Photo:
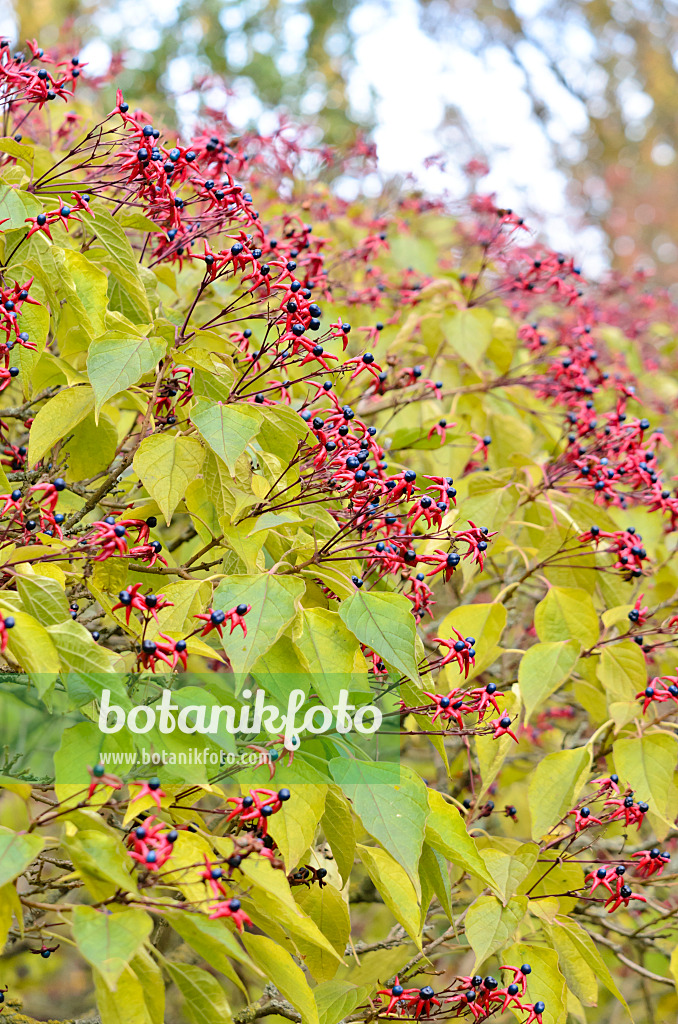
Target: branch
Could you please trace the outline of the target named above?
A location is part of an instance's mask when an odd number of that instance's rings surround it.
[[[301,1024],[302,1017],[291,1005],[281,998],[270,999],[265,996],[257,1002],[234,1014],[233,1019],[234,1024],[249,1024],[258,1019],[272,1015],[276,1015],[291,1021]]]
[[[599,942],[612,950],[620,961],[636,973],[656,982],[674,987],[674,980],[670,979],[650,971],[626,957],[621,951],[621,947],[616,943],[600,934],[596,932],[587,932],[595,942]]]
[[[102,1024],[100,1016],[96,1014],[90,1017],[76,1018],[71,1018],[61,1021],[50,1019],[46,1021],[39,1021],[23,1013],[21,1001],[14,999],[8,999],[5,1005],[7,1009],[3,1016],[3,1024]]]
[[[134,451],[126,454],[120,462],[104,481],[97,491],[89,497],[81,509],[70,517],[66,523],[64,529],[66,533],[71,532],[74,526],[89,513],[118,481],[118,479],[133,461]]]

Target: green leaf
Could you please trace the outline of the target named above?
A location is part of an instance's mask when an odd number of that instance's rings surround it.
[[[294,785],[293,798],[285,803],[269,824],[269,831],[279,848],[288,872],[297,866],[303,854],[312,844],[325,807],[325,785]]]
[[[17,141],[12,138],[0,138],[0,151],[9,155],[25,166],[27,170],[30,170],[34,157],[34,150],[32,146]]]
[[[96,899],[104,899],[112,895],[120,888],[125,892],[136,892],[136,884],[130,872],[134,863],[129,857],[119,840],[111,835],[91,830],[85,830],[66,838],[64,843],[72,859],[75,868],[83,879],[87,888]]]
[[[14,916],[17,921],[23,937],[23,910],[16,889],[13,884],[9,883],[0,886],[0,948],[4,948],[12,922]]]
[[[492,339],[492,326],[494,322],[494,315],[487,310],[476,308],[461,309],[454,314],[446,314],[443,318],[443,328],[447,342],[456,353],[470,366],[478,372],[481,364],[482,358]]]
[[[57,442],[68,435],[94,408],[94,393],[90,387],[81,385],[70,388],[65,388],[50,399],[39,410],[32,424],[29,437],[28,454],[28,464],[34,467]]]
[[[615,702],[630,702],[634,711],[637,709],[636,694],[647,686],[647,669],[645,657],[640,647],[630,640],[608,645],[603,648],[598,669],[598,677],[605,690],[609,705]]]
[[[673,823],[678,813],[678,789],[675,782],[675,772],[678,759],[678,737],[664,732],[647,732],[640,736],[626,737],[616,740],[613,745],[613,754],[615,769],[621,780],[632,788],[636,800],[649,803],[650,813],[663,822],[663,828],[655,820],[655,830],[660,841],[666,837],[668,829],[674,827]]]
[[[248,672],[260,656],[266,653],[295,617],[298,603],[305,589],[301,580],[287,576],[280,576],[267,574],[231,576],[221,581],[213,594],[213,608],[226,611],[241,603],[251,604],[252,610],[246,617],[247,635],[224,636],[223,645],[236,673]]]
[[[145,1006],[152,1024],[163,1024],[165,1017],[165,988],[163,976],[159,967],[146,949],[141,949],[133,959],[130,966],[141,984]]]
[[[588,747],[558,751],[548,754],[538,763],[530,779],[528,795],[533,840],[540,840],[567,812],[573,805],[587,778],[591,760],[591,753]]]
[[[616,984],[605,962],[599,952],[591,936],[575,921],[569,918],[562,918],[553,923],[551,937],[558,954],[561,966],[568,984],[577,995],[576,980],[571,985],[568,970],[584,973],[581,967],[575,964],[574,949],[592,971],[595,978],[600,980],[610,993],[623,1004],[630,1016],[630,1011],[626,1000]],[[569,954],[566,948],[565,934],[572,952],[572,962],[569,966],[567,962]],[[559,935],[553,933],[556,929]]]
[[[195,403],[191,413],[191,419],[205,441],[216,455],[226,463],[232,475],[234,475],[236,462],[259,431],[264,416],[257,408],[245,403],[224,405],[200,400]]]
[[[87,768],[100,762],[102,750],[112,754],[125,753],[131,756],[134,748],[132,734],[126,731],[104,736],[98,728],[98,722],[88,721],[81,721],[63,730],[59,747],[54,754],[54,767],[56,779],[56,795],[62,803],[77,804],[82,792],[83,785],[89,778]],[[113,698],[127,709],[131,706],[123,681],[116,677],[108,676],[118,685],[111,687]],[[96,802],[102,794],[109,793],[108,787],[102,786],[92,799]],[[117,695],[121,690],[124,695],[124,701]]]
[[[422,894],[427,890],[436,896],[443,910],[451,922],[453,918],[452,897],[448,863],[441,855],[424,841],[419,867],[422,890]],[[422,895],[422,912],[425,913],[428,908],[427,901]]]
[[[97,207],[92,222],[99,241],[109,254],[113,256],[120,266],[132,274],[136,274],[138,261],[130,243],[122,227],[114,217],[104,207]]]
[[[506,625],[507,615],[506,606],[501,603],[476,603],[468,605],[460,605],[448,613],[437,628],[436,635],[443,638],[451,637],[453,628],[460,632],[462,636],[472,636],[476,637],[475,650],[475,666],[469,670],[469,679],[473,678],[483,671],[496,660],[499,652],[497,645]]]
[[[265,450],[279,457],[286,465],[293,459],[298,449],[299,443],[305,439],[309,432],[309,427],[293,409],[278,405],[267,407],[262,420],[257,442]]]
[[[40,836],[15,832],[8,828],[0,825],[0,886],[3,886],[24,872],[41,851],[44,845],[44,839]]]
[[[145,289],[140,276],[138,260],[122,227],[108,211],[102,207],[97,207],[93,223],[99,241],[109,259],[101,261],[108,264],[112,272],[138,310],[138,323],[151,323],[152,315]]]
[[[57,650],[62,669],[75,674],[85,682],[93,695],[98,698],[103,688],[109,688],[114,696],[126,698],[126,691],[123,683],[116,674],[112,680],[110,676],[113,672],[114,653],[105,649],[95,642],[90,633],[82,624],[69,618],[67,620],[48,626],[47,631]]]
[[[89,348],[87,356],[87,371],[95,396],[95,415],[97,423],[101,408],[106,401],[138,382],[144,375],[156,370],[160,361],[165,354],[166,344],[162,338],[153,337],[149,338],[128,334],[122,331],[110,331],[93,341]]]
[[[120,223],[122,227],[145,232],[156,232],[164,230],[159,224],[139,212],[135,211],[121,214],[120,219]]]
[[[366,1000],[372,990],[373,985],[365,985],[361,987],[356,987],[342,980],[340,981],[330,981],[319,984],[313,991],[319,1015],[320,1024],[339,1024],[360,1005]]]
[[[179,437],[169,434],[156,434],[144,439],[134,457],[133,464],[135,470],[149,494],[154,498],[162,512],[168,525],[177,506],[184,496],[189,485],[201,469],[204,457],[204,450],[197,439],[188,437]]]
[[[581,649],[580,644],[577,640],[566,640],[557,642],[538,643],[528,649],[521,659],[518,677],[521,695],[525,708],[525,722],[527,722],[534,710],[550,697],[569,677],[578,661]]]
[[[221,973],[229,977],[232,970],[229,958],[233,958],[257,974],[258,970],[247,955],[231,930],[219,919],[212,920],[204,914],[188,913],[184,910],[170,910],[162,912],[176,932],[207,962]]]
[[[678,945],[673,950],[670,957],[670,970],[674,980],[677,993],[678,991]]]
[[[330,772],[352,804],[366,831],[385,847],[404,869],[419,894],[418,864],[424,838],[424,828],[428,813],[427,789],[422,779],[410,768],[385,762],[368,762],[338,758],[330,761]]]
[[[23,305],[21,313],[20,326],[22,331],[28,333],[31,344],[35,345],[38,354],[43,352],[47,341],[50,324],[50,313],[45,305],[31,305]],[[31,294],[32,299],[38,297]]]
[[[279,991],[301,1014],[303,1024],[319,1024],[318,1011],[313,994],[302,971],[288,952],[266,936],[245,933],[242,938],[246,948],[254,962],[258,965]],[[212,1019],[205,1024],[214,1024]]]
[[[257,890],[252,907],[247,910],[254,919],[259,911],[265,911],[267,919],[285,929],[295,942],[308,942],[341,960],[333,946],[318,928],[315,923],[294,900],[290,887],[284,872],[274,869],[268,861],[261,858],[255,861],[248,857],[241,863],[241,869],[247,880],[247,884],[252,886]],[[233,840],[217,840],[215,844],[219,850],[229,857],[233,851]]]
[[[327,786],[325,812],[321,822],[321,826],[330,847],[343,881],[347,882],[354,864],[355,849],[356,845],[355,830],[350,805],[338,786]]]
[[[428,794],[430,813],[426,822],[426,842],[448,860],[493,887],[494,883],[489,873],[475,841],[468,833],[463,816],[457,808],[445,800],[442,794],[433,789],[429,789]]]
[[[332,884],[326,884],[322,889],[316,886],[308,888],[300,887],[296,889],[296,900],[302,908],[316,924],[320,930],[329,940],[339,956],[343,958],[351,927],[347,902]],[[340,966],[336,958],[331,956],[325,951],[312,944],[307,945],[300,939],[296,940],[306,966],[316,980],[323,981],[332,979]]]
[[[508,755],[515,747],[515,743],[510,736],[506,735],[496,739],[489,733],[475,735],[475,746],[482,783],[481,793],[476,793],[476,801],[478,805],[482,804],[484,798],[490,787],[497,777]],[[515,686],[502,694],[501,709],[510,717],[514,717],[520,712],[519,687]]]
[[[68,284],[69,301],[84,309],[95,336],[104,331],[105,314],[107,306],[107,294],[108,280],[107,275],[82,254],[74,250],[64,249],[60,257],[70,277]]]
[[[582,876],[581,865],[573,862],[562,861],[560,852],[556,849],[543,850],[539,859],[528,876],[520,885],[518,891],[519,895],[527,895],[530,900],[536,901],[537,907],[543,907],[550,902],[557,905],[560,913],[570,913],[579,901],[576,891],[582,887]],[[550,895],[556,893],[562,893],[575,892],[573,896],[561,895],[557,897]]]
[[[365,644],[385,661],[414,682],[419,679],[415,654],[415,624],[410,602],[403,595],[357,590],[352,596],[342,602],[339,609],[340,618],[361,643]]]
[[[419,948],[421,948],[420,905],[417,893],[411,880],[405,870],[387,851],[377,847],[369,847],[358,844],[357,849],[362,864],[367,871],[372,882],[382,897],[384,903]]]
[[[472,971],[475,975],[476,971],[491,955],[509,944],[526,913],[528,900],[526,896],[514,896],[506,906],[494,895],[479,896],[469,908],[464,919],[465,932],[476,958]]]
[[[107,414],[101,414],[97,425],[93,411],[70,432],[63,449],[68,464],[65,475],[67,480],[79,482],[90,478],[109,467],[115,456],[118,443],[118,433],[112,420]]]
[[[207,971],[195,965],[178,963],[165,959],[164,964],[168,972],[184,998],[184,1009],[189,1019],[196,1024],[228,1024],[232,1019],[230,1008],[225,992],[217,980]]]
[[[498,894],[504,906],[508,904],[514,894],[533,868],[539,855],[539,847],[535,844],[516,844],[511,851],[507,852],[500,847],[484,846],[480,851],[489,873],[493,880],[493,887]]]
[[[110,989],[115,990],[119,978],[123,970],[150,934],[154,923],[146,912],[137,908],[126,908],[113,913],[109,910],[96,910],[92,907],[82,906],[74,909],[71,915],[73,935],[80,953],[100,974]]]
[[[535,608],[534,621],[537,634],[542,641],[561,641],[573,638],[580,641],[585,650],[592,647],[598,642],[600,634],[600,626],[597,614],[590,594],[579,588],[554,587],[548,591],[546,596]]]
[[[196,614],[201,613],[209,601],[211,590],[209,583],[203,580],[187,580],[163,586],[162,592],[166,600],[173,605],[159,611],[156,632],[171,633],[189,632],[199,624],[192,618]]]
[[[9,220],[8,226],[3,226],[3,232],[15,229],[21,229],[24,233],[27,229],[26,216],[34,216],[41,210],[41,206],[33,195],[10,185],[0,185],[0,220]]]
[[[505,950],[503,962],[514,965],[529,963],[533,971],[527,978],[525,1002],[543,1001],[546,1007],[543,1014],[543,1024],[565,1024],[567,1017],[566,981],[559,969],[557,953],[548,947],[518,943]]]
[[[61,622],[70,618],[67,598],[62,587],[57,580],[50,577],[40,576],[34,573],[25,572],[17,576],[17,589],[24,609],[46,626]]]
[[[25,671],[29,672],[41,695],[48,689],[59,670],[60,664],[56,648],[47,630],[33,617],[20,610],[11,609],[10,614],[15,618],[15,627],[8,632],[8,649],[14,659]]]
[[[552,923],[548,928],[548,933],[554,948],[558,955],[559,965],[569,988],[584,1006],[597,1006],[598,992],[598,986],[596,974],[591,965],[589,958],[584,952],[579,944],[575,943],[572,932],[556,923]]]
[[[157,977],[159,971],[149,957],[145,956],[142,962],[143,966],[137,974],[132,965],[125,966],[118,980],[115,994],[112,993],[104,977],[94,968],[93,972],[97,1004],[102,1024],[159,1024],[158,1013],[164,1013],[164,988],[161,977],[159,987]],[[136,957],[134,963],[139,968],[140,958]],[[156,978],[152,976],[151,970],[156,972]]]
[[[352,678],[355,668],[356,659],[360,652],[359,646],[354,636],[344,624],[338,612],[322,608],[302,609],[301,618],[301,631],[295,640],[295,644],[305,657],[313,677],[313,688],[323,703],[330,707],[336,703],[340,689],[353,689]]]

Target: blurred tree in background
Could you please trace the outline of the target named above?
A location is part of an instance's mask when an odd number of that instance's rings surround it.
[[[531,4],[501,0],[420,0],[421,26],[442,46],[459,40],[482,56],[500,50],[521,70],[533,113],[553,148],[559,166],[568,173],[572,203],[589,223],[599,225],[608,236],[614,265],[627,269],[652,260],[667,281],[676,280],[675,163],[678,146],[675,109],[677,92],[678,6],[674,0],[554,0]],[[236,94],[248,100],[254,116],[262,109],[284,109],[314,120],[328,143],[341,143],[372,126],[375,113],[353,110],[348,97],[356,39],[350,16],[365,0],[152,0],[140,4],[132,0],[34,0],[29,4],[14,2],[17,38],[40,36],[52,43],[79,35],[83,43],[101,39],[122,56],[124,91],[141,99],[151,111],[174,109],[177,120],[226,101],[226,93],[214,84],[217,77],[236,85]],[[464,97],[451,96],[451,120],[464,121]],[[564,125],[562,111],[568,104],[581,128],[574,133]],[[397,13],[404,0],[383,0],[384,20]],[[403,67],[403,75],[425,73],[425,69]],[[464,125],[465,137],[473,137],[473,122]]]
[[[500,46],[522,71],[532,110],[553,145],[559,162],[571,179],[571,195],[588,222],[599,223],[609,237],[616,266],[632,267],[647,253],[668,267],[665,276],[675,282],[676,244],[676,153],[678,146],[676,117],[678,40],[678,5],[672,0],[550,0],[534,4],[497,0],[453,0],[453,18],[448,4],[434,0],[423,0],[423,25],[443,41],[465,26],[479,53]],[[573,138],[563,133],[558,111],[567,97],[579,107],[583,129]]]
[[[355,135],[356,126],[349,110],[346,88],[352,62],[348,18],[357,0],[304,0],[294,3],[276,0],[173,0],[138,4],[135,0],[38,0],[30,5],[15,4],[19,40],[38,36],[52,44],[79,36],[84,44],[102,38],[115,54],[121,54],[124,71],[118,78],[126,91],[153,110],[182,112],[193,114],[226,97],[215,82],[236,80],[267,109],[277,108],[314,119],[327,142],[344,142]]]

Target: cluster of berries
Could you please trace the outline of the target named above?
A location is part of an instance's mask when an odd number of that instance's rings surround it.
[[[52,242],[51,227],[60,223],[68,233],[70,223],[81,223],[81,218],[77,216],[77,212],[86,212],[91,217],[95,216],[89,205],[90,196],[86,194],[82,195],[76,191],[71,193],[72,199],[67,203],[59,199],[57,208],[51,211],[43,212],[31,217],[26,218],[26,222],[29,226],[26,238],[30,238],[33,234],[42,233]]]
[[[16,534],[11,534],[13,542],[31,543],[34,533],[41,532],[48,536],[63,539],[62,525],[66,516],[56,511],[59,494],[67,488],[64,478],[58,477],[53,481],[38,482],[30,487],[25,495],[20,488],[15,488],[11,493],[0,495],[0,501],[4,502],[0,516],[7,516],[8,526],[16,527]],[[25,449],[20,457],[25,458]]]
[[[603,540],[608,542],[603,550],[615,555],[614,569],[620,570],[627,579],[637,578],[643,575],[643,564],[648,558],[647,552],[642,543],[642,538],[637,532],[635,527],[629,527],[624,530],[610,531],[605,531],[594,525],[578,537],[581,543],[592,543],[597,550]]]
[[[131,858],[144,868],[150,871],[158,871],[170,858],[179,835],[178,830],[161,821],[156,821],[155,815],[151,815],[129,833],[128,840]]]
[[[150,540],[150,530],[157,526],[157,519],[154,515],[144,520],[133,518],[119,518],[117,514],[108,516],[103,520],[92,523],[90,533],[79,542],[92,555],[94,561],[105,561],[112,556],[127,557],[153,566],[158,560],[167,566],[167,562],[161,555],[162,543]]]
[[[674,701],[678,703],[678,674],[673,676],[669,675],[664,675],[652,678],[646,687],[636,694],[636,699],[642,700],[642,710],[644,715],[652,704],[660,704],[669,701]]]
[[[446,724],[454,722],[460,731],[466,728],[464,716],[477,715],[476,725],[481,725],[491,706],[497,713],[498,717],[486,723],[491,727],[493,738],[497,739],[508,734],[516,743],[519,739],[512,730],[513,721],[507,711],[501,712],[497,700],[497,683],[491,682],[484,686],[467,690],[456,687],[443,694],[424,691],[424,695],[430,698],[431,703],[418,706],[409,706],[404,700],[400,701],[400,714],[405,715],[412,713],[430,715],[433,724],[439,719]],[[469,664],[473,664],[475,638],[471,637],[463,638],[455,631],[460,639],[456,641],[446,641],[436,638],[435,642],[450,648],[450,652],[439,662],[443,666],[452,660],[456,660],[460,670],[467,677]]]
[[[527,978],[533,970],[528,963],[518,968],[503,964],[500,970],[512,973],[512,980],[503,986],[492,976],[461,976],[446,990],[436,994],[431,986],[404,988],[397,975],[392,986],[378,991],[378,995],[385,997],[384,1013],[388,1015],[395,1013],[400,1018],[427,1018],[437,1013],[435,1008],[450,1004],[457,1007],[456,1017],[469,1010],[475,1021],[483,1020],[497,1010],[504,1011],[509,1008],[529,1014],[522,1024],[542,1024],[542,1015],[546,1007],[544,1002],[540,1000],[533,1003],[524,1003]]]
[[[225,822],[236,821],[238,829],[245,828],[252,831],[259,837],[265,837],[268,832],[268,819],[282,808],[283,804],[290,799],[291,794],[289,789],[283,788],[277,791],[262,788],[258,788],[243,796],[227,798],[227,802],[236,805],[225,818]]]
[[[77,56],[63,61],[55,61],[39,47],[35,39],[26,43],[30,56],[21,51],[11,52],[9,40],[3,38],[0,42],[0,99],[4,105],[17,106],[23,103],[36,106],[40,110],[48,103],[58,98],[65,100],[73,96],[77,80],[86,64],[82,64]]]
[[[187,666],[188,640],[195,635],[205,636],[216,630],[219,636],[223,638],[222,629],[226,623],[230,623],[230,634],[238,626],[243,630],[243,636],[247,636],[247,628],[244,618],[251,610],[251,604],[240,604],[226,611],[210,608],[207,612],[194,615],[201,623],[187,638],[177,639],[160,632],[155,640],[142,639],[137,651],[137,662],[140,667],[154,671],[158,662],[166,664],[174,671],[180,663],[184,671]],[[146,624],[151,618],[158,622],[158,612],[174,605],[161,594],[141,594],[142,584],[137,583],[129,586],[118,594],[118,603],[111,608],[112,613],[124,607],[126,624],[130,624],[132,610],[140,611]],[[137,525],[142,521],[130,520],[126,523]],[[148,520],[140,526],[148,528]]]

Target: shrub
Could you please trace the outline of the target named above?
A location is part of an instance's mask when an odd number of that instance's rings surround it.
[[[5,135],[1,140],[2,518],[0,603],[6,750],[0,807],[0,930],[5,940],[5,1019],[18,1019],[21,951],[90,966],[101,1021],[155,1024],[163,1018],[166,985],[176,986],[188,1019],[251,1021],[268,1015],[317,1024],[384,1019],[518,1016],[525,1024],[620,1019],[619,1012],[676,1014],[672,855],[677,810],[674,659],[676,572],[671,560],[678,514],[671,435],[676,382],[671,302],[638,278],[587,283],[571,258],[550,251],[490,196],[471,196],[462,206],[389,186],[375,200],[341,201],[322,181],[329,163],[358,179],[373,170],[374,153],[362,143],[342,155],[310,144],[303,129],[283,122],[273,134],[235,137],[223,116],[175,146],[118,92],[110,114],[69,104],[83,68],[76,57],[55,64],[32,43],[22,56],[3,46],[0,64]],[[338,718],[325,730],[192,733],[202,714],[221,708],[244,721],[255,690],[282,713],[299,690],[298,722],[332,707]],[[377,734],[340,728],[341,694],[358,718],[369,706]],[[54,1012],[27,986],[28,1012]],[[71,1016],[64,970],[58,1011]],[[163,729],[171,709],[187,728]]]

